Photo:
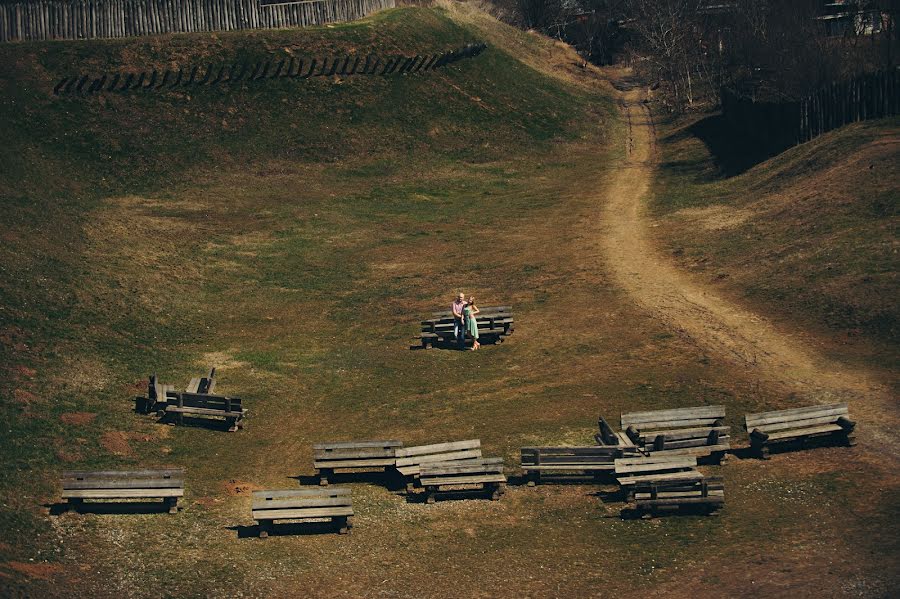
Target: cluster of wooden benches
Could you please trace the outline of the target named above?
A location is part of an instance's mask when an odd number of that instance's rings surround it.
[[[730,429],[725,423],[725,406],[708,406],[623,414],[620,421],[623,431],[615,431],[601,416],[595,446],[521,447],[521,469],[529,486],[569,476],[614,480],[626,505],[624,511],[645,515],[688,508],[712,514],[726,502],[722,478],[707,476],[698,469],[698,460],[718,465],[730,449]],[[395,439],[314,444],[314,466],[319,478],[319,487],[254,491],[250,510],[262,538],[270,534],[275,521],[329,521],[343,534],[352,528],[353,507],[350,488],[328,486],[339,470],[342,478],[352,478],[352,474],[378,470],[399,478],[407,494],[423,496],[426,503],[433,503],[437,497],[476,493],[498,501],[508,485],[502,458],[483,457],[479,438],[407,447]],[[179,499],[184,495],[184,470],[178,468],[113,471],[65,471],[61,477],[62,497],[70,507],[80,508],[86,500],[161,500],[170,513],[177,513]],[[753,453],[764,459],[772,446],[793,443],[801,445],[826,440],[853,446],[855,425],[845,403],[745,415],[745,425]],[[185,397],[210,395],[216,385],[214,369],[207,376],[193,379],[183,393],[150,377],[148,397],[138,399],[138,411],[177,415],[188,413]],[[222,398],[226,403],[216,415],[239,420],[240,400]]]
[[[479,334],[479,342],[483,344],[501,343],[514,331],[514,320],[511,306],[506,306],[482,307],[476,318]],[[421,321],[421,334],[414,339],[420,340],[422,348],[441,347],[453,347],[456,343],[456,338],[454,332],[454,318],[450,310],[432,313],[432,318]]]
[[[713,513],[725,503],[724,485],[720,477],[707,477],[697,469],[698,461],[719,465],[730,450],[730,427],[725,424],[725,406],[717,405],[621,414],[621,431],[615,431],[602,416],[598,419],[597,446],[557,447],[521,447],[521,467],[530,486],[556,477],[578,475],[604,479],[614,478],[626,503],[625,511],[646,514],[685,508]],[[850,420],[846,403],[746,415],[745,422],[752,450],[759,458],[765,458],[770,447],[777,443],[798,442],[804,444],[820,440],[835,440],[852,446],[855,423]]]
[[[327,486],[329,477],[334,475],[336,470],[343,470],[345,476],[373,470],[380,470],[401,478],[405,485],[407,493],[416,493],[418,489],[424,490],[426,503],[433,503],[437,497],[446,493],[480,493],[489,495],[494,500],[498,500],[505,490],[507,480],[504,474],[502,458],[483,458],[480,439],[458,441],[407,447],[396,440],[321,443],[314,445],[314,466],[320,478],[320,485]]]
[[[184,417],[207,419],[223,419],[231,433],[243,428],[243,420],[247,413],[243,407],[241,398],[213,394],[216,384],[214,367],[205,377],[193,377],[184,391],[177,391],[173,385],[160,383],[155,373],[149,377],[147,396],[139,396],[135,398],[135,411],[145,414],[156,413],[163,421],[172,424],[184,424]]]

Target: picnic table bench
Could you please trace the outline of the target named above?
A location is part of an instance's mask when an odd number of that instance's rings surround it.
[[[514,320],[511,307],[507,306],[483,307],[475,319],[478,326],[480,343],[501,343],[514,331]],[[421,333],[416,339],[420,339],[422,347],[427,348],[434,347],[437,343],[451,345],[456,343],[454,331],[454,318],[450,310],[433,313],[432,318],[421,321]]]
[[[135,396],[135,411],[140,414],[149,414],[157,411],[161,406],[165,406],[170,398],[174,398],[176,392],[174,385],[160,383],[155,372],[148,377],[147,396]]]
[[[710,457],[714,463],[720,463],[726,453],[730,448],[730,427],[724,425],[725,406],[717,405],[630,413],[621,415],[621,425],[627,436],[647,454],[690,455],[699,458]]]
[[[711,477],[698,480],[683,481],[673,480],[653,481],[637,483],[633,490],[633,510],[642,514],[649,515],[666,510],[672,511],[680,509],[701,509],[711,513],[720,508],[725,502],[724,485],[720,477]]]
[[[385,469],[395,467],[397,449],[403,446],[402,442],[394,440],[374,440],[372,441],[344,442],[334,442],[314,444],[314,466],[320,478],[320,485],[327,486],[329,476],[333,475],[336,469]]]
[[[420,484],[426,491],[426,503],[432,504],[439,493],[449,493],[480,491],[488,493],[492,500],[498,500],[505,490],[507,480],[503,472],[504,467],[502,458],[480,458],[476,459],[422,464],[420,472]]]
[[[615,460],[629,455],[633,455],[636,450],[629,450],[625,448],[614,446],[582,446],[570,447],[559,446],[555,447],[521,447],[521,468],[525,474],[528,486],[533,486],[541,481],[542,474],[552,473],[569,475],[580,473],[584,475],[597,475],[603,473],[611,473],[615,471]]]
[[[835,439],[849,446],[855,445],[855,422],[850,420],[848,407],[846,403],[833,404],[751,414],[745,415],[745,427],[748,432],[752,449],[762,458],[766,457],[771,445],[799,440],[801,444],[811,439]]]
[[[601,415],[598,419],[598,427],[599,431],[594,438],[599,446],[612,447],[618,447],[630,450],[636,450],[637,447],[624,431],[616,432]]]
[[[234,432],[243,427],[243,419],[247,412],[242,406],[242,402],[240,398],[197,393],[181,392],[176,394],[174,402],[170,401],[165,407],[164,415],[174,415],[176,424],[183,424],[184,415],[194,416],[206,418],[223,418],[228,425],[229,432]]]
[[[695,456],[658,456],[631,457],[616,459],[614,463],[615,478],[625,493],[626,497],[631,497],[637,484],[654,483],[672,481],[686,482],[703,480],[703,474],[696,470],[697,460]]]
[[[480,439],[467,440],[418,446],[397,448],[395,468],[400,475],[407,478],[407,490],[411,492],[415,484],[420,478],[421,470],[424,465],[443,462],[453,462],[465,460],[475,460],[482,457]]]
[[[216,384],[215,378],[215,368],[211,368],[209,374],[205,377],[195,377],[191,379],[185,391],[189,393],[212,394]]]
[[[273,490],[253,491],[252,496],[251,516],[258,523],[259,537],[266,538],[273,529],[275,520],[314,521],[331,520],[336,526],[340,534],[346,534],[352,526],[352,518],[353,514],[351,492],[349,488],[333,487],[327,489],[319,488],[284,490]]]
[[[176,513],[178,499],[184,495],[184,470],[179,468],[168,469],[109,471],[65,471],[61,474],[62,498],[66,500],[69,506],[77,508],[86,499],[162,499],[170,513]]]

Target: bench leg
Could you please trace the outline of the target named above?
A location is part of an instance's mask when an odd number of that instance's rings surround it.
[[[854,447],[857,443],[855,435],[856,434],[850,433],[844,435],[842,440],[845,445],[849,447]]]
[[[240,426],[237,419],[231,418],[230,419],[226,419],[226,420],[229,424],[228,432],[237,432]]]
[[[505,492],[505,487],[502,483],[494,486],[491,490],[491,497],[490,497],[492,501],[498,501]]]
[[[173,497],[171,498],[166,498],[166,503],[168,510],[170,514],[174,514],[178,512],[178,497]]]
[[[320,476],[319,485],[322,486],[328,486],[329,482],[328,479],[329,475],[333,474],[333,471],[328,469],[321,469],[319,472],[319,478]]]
[[[258,532],[259,538],[267,538],[272,527],[273,522],[269,520],[259,521],[258,526]]]
[[[83,498],[68,498],[66,505],[67,510],[71,510],[77,512],[78,512],[83,504]]]
[[[429,488],[426,492],[426,503],[429,504],[434,504],[436,500],[435,499],[435,489],[431,488]]]
[[[338,517],[336,520],[339,534],[348,534],[352,527],[352,523],[350,517]]]
[[[406,486],[406,492],[409,493],[413,493],[415,490],[415,485],[414,481],[407,481]]]

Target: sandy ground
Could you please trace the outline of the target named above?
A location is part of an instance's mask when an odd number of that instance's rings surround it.
[[[628,123],[625,159],[606,195],[598,199],[606,225],[601,243],[614,279],[641,306],[709,352],[725,359],[759,379],[811,403],[849,402],[852,417],[859,422],[858,436],[862,445],[878,444],[879,452],[897,456],[900,443],[896,402],[888,388],[872,374],[826,358],[816,350],[817,341],[804,335],[780,330],[764,317],[717,295],[677,269],[653,244],[651,229],[656,225],[647,217],[645,207],[655,166],[658,159],[652,114],[642,100],[643,91],[634,84],[620,83],[622,112]],[[886,443],[894,451],[884,452]]]

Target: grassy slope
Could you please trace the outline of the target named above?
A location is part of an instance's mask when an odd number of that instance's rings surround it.
[[[6,136],[0,151],[3,215],[0,280],[2,467],[0,474],[0,582],[10,594],[63,594],[72,583],[100,596],[196,596],[246,594],[376,595],[583,594],[677,581],[684,571],[714,588],[722,584],[720,554],[747,563],[757,558],[759,530],[782,557],[780,573],[879,547],[866,567],[835,566],[829,575],[884,587],[893,545],[889,518],[852,493],[843,450],[823,450],[811,461],[726,466],[730,507],[720,519],[674,518],[647,525],[617,520],[619,504],[600,502],[592,485],[512,489],[502,502],[408,503],[377,485],[353,484],[358,527],[350,537],[298,535],[249,540],[249,488],[294,487],[311,469],[311,443],[318,440],[397,437],[409,444],[474,436],[512,465],[522,444],[589,443],[597,412],[613,420],[621,410],[725,402],[734,421],[745,410],[783,402],[636,311],[608,282],[594,244],[596,208],[582,190],[602,186],[621,146],[610,100],[564,67],[572,59],[565,49],[456,8],[453,21],[442,11],[406,9],[338,28],[108,42],[0,46],[0,117]],[[486,38],[492,46],[485,55],[427,76],[291,81],[163,94],[54,98],[49,92],[55,78],[78,70],[157,66],[212,57],[260,56],[263,52],[426,51]],[[67,467],[125,467],[171,463],[189,468],[187,508],[178,515],[48,515],[57,471]],[[170,428],[130,413],[130,399],[151,369],[179,385],[210,365],[220,366],[220,390],[245,397],[253,416],[244,432],[232,435],[200,428]],[[406,350],[419,316],[443,305],[460,284],[489,303],[515,304],[520,325],[510,343],[477,353]],[[853,482],[884,481],[877,465],[863,464]]]
[[[663,126],[663,165],[656,195],[655,212],[664,219],[665,242],[685,267],[699,271],[711,281],[788,320],[841,334],[849,344],[859,335],[882,346],[880,354],[897,356],[898,326],[897,233],[898,221],[898,123],[897,119],[862,123],[839,130],[762,162],[736,177],[721,177],[720,167],[703,142],[682,124]]]

